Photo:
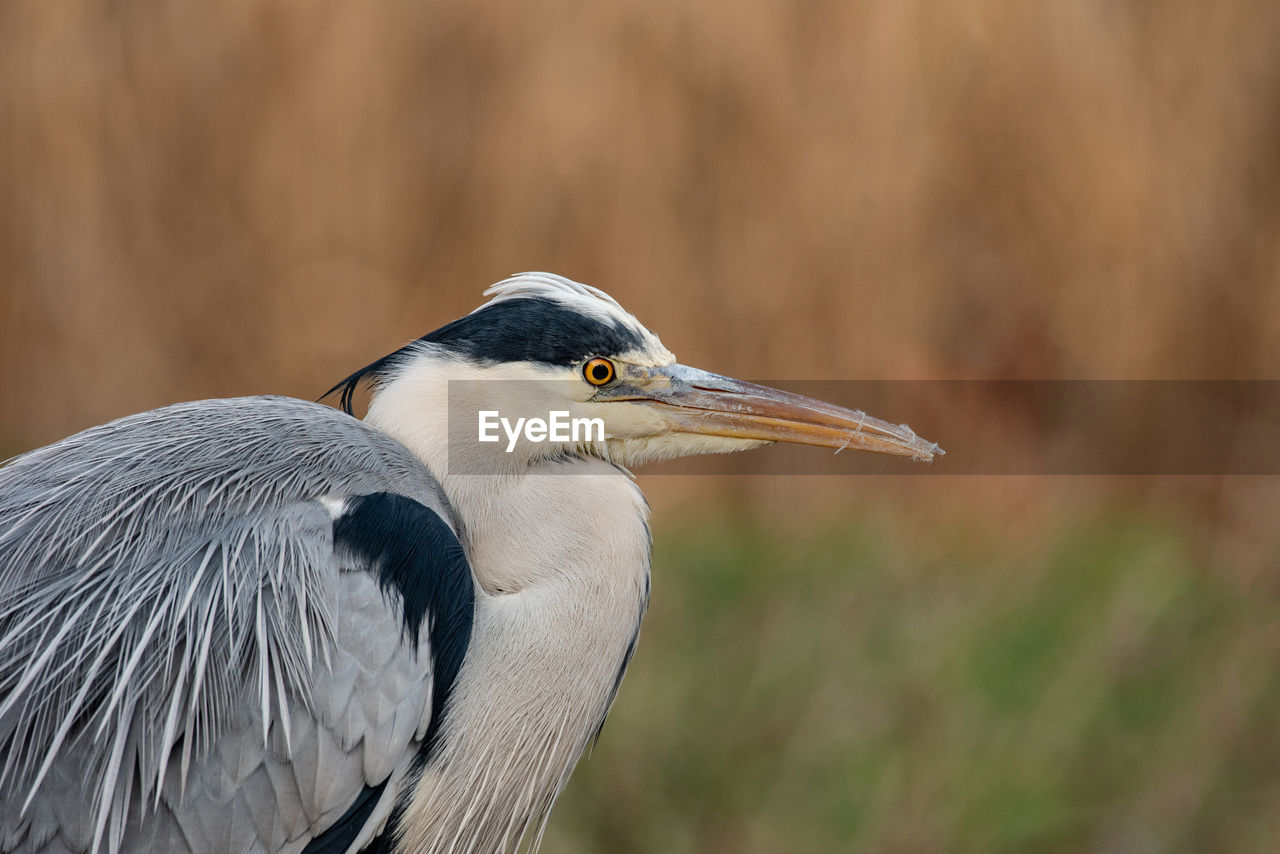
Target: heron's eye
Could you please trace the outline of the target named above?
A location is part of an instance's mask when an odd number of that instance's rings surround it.
[[[596,357],[586,362],[583,368],[583,374],[588,383],[594,386],[602,386],[610,382],[615,377],[615,369],[612,362],[604,358]]]

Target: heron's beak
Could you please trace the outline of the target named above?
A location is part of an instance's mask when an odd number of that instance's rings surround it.
[[[675,364],[661,367],[621,365],[618,385],[597,394],[599,400],[627,400],[652,404],[670,431],[769,442],[784,442],[840,449],[849,448],[910,457],[926,461],[945,452],[934,443],[922,439],[904,424],[894,425],[869,415],[800,395]]]

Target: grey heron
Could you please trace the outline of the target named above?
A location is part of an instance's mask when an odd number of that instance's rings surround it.
[[[682,366],[653,334],[603,291],[548,274],[523,274],[493,285],[483,306],[362,369],[334,387],[343,409],[279,396],[182,403],[116,420],[18,457],[0,469],[0,852],[499,852],[537,846],[554,800],[605,718],[633,652],[649,594],[649,510],[627,467],[655,460],[744,449],[774,441],[857,448],[928,459],[940,449],[906,429],[852,410]],[[507,412],[515,425],[551,410],[603,427],[598,435],[560,435],[545,425],[486,442],[455,429],[458,415]],[[352,393],[364,382],[373,390],[365,419],[352,417]]]

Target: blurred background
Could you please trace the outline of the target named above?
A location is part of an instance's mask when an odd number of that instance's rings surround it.
[[[1280,5],[1254,2],[773,2],[264,4],[0,3],[0,458],[108,419],[180,400],[272,392],[313,399],[350,371],[477,306],[485,285],[521,270],[548,269],[607,288],[687,363],[752,379],[1280,379]],[[655,510],[654,599],[637,656],[602,738],[559,802],[543,850],[556,852],[1099,851],[1277,851],[1280,840],[1280,477],[725,477],[664,475],[656,466],[639,476]],[[999,408],[911,425],[942,445],[1011,417]]]

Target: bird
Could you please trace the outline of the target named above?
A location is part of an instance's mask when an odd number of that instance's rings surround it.
[[[482,306],[353,373],[329,391],[339,405],[266,395],[179,403],[106,423],[14,458],[0,468],[0,851],[13,854],[143,851],[200,854],[337,854],[341,852],[504,852],[537,849],[554,802],[602,726],[635,650],[650,591],[650,510],[630,471],[637,465],[697,454],[733,452],[777,441],[930,459],[943,451],[910,430],[854,410],[681,365],[650,330],[603,291],[556,275],[526,272],[492,285]],[[354,394],[372,391],[363,420],[353,415]]]

